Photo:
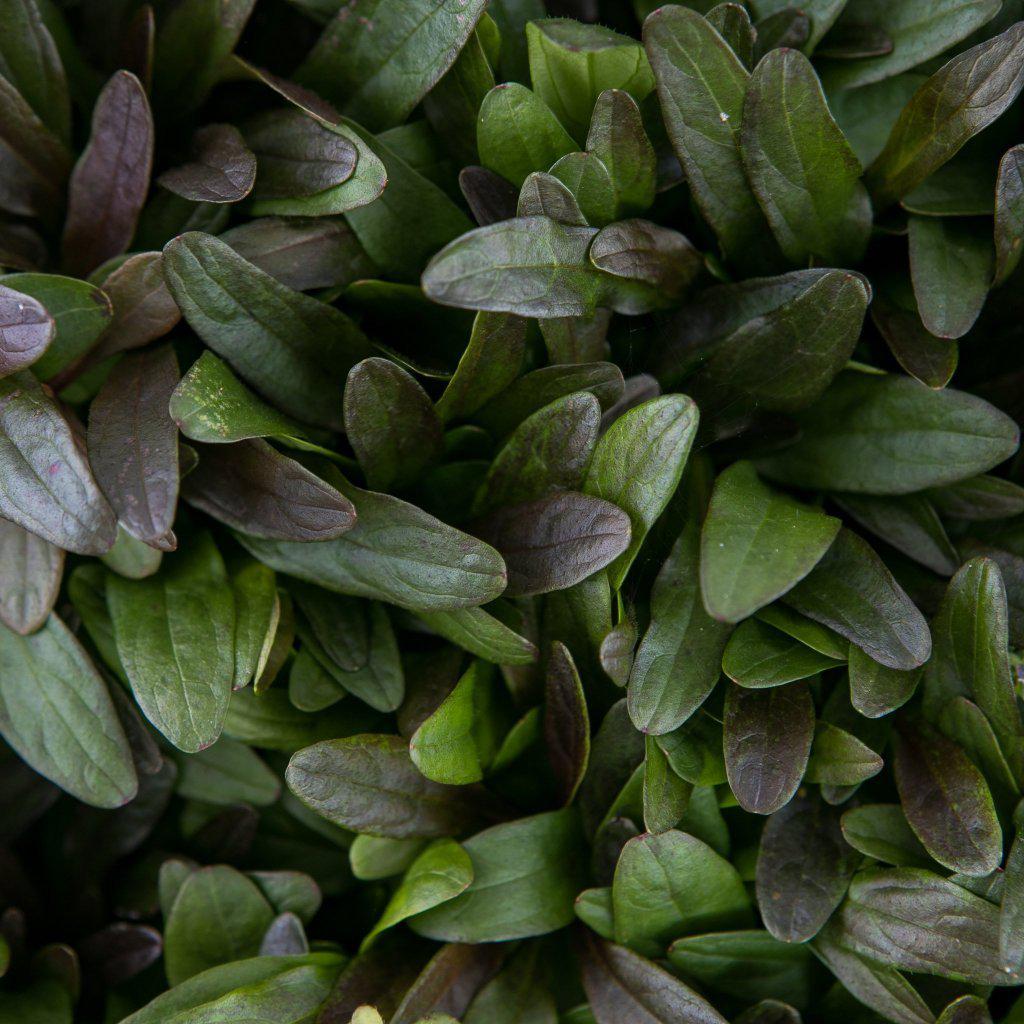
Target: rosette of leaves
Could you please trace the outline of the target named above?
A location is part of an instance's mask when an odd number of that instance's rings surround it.
[[[0,0],[0,1024],[454,1024],[874,1024],[985,1024],[1024,1021],[1024,740],[1020,688],[1024,627],[1024,474],[1018,451],[1024,380],[1023,12],[1019,0],[762,0],[657,4],[636,0]]]

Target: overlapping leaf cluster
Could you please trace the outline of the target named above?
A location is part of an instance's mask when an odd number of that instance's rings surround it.
[[[0,0],[0,1023],[555,1024],[983,1024],[1024,1022],[1024,733],[1019,690],[1024,639],[1024,465],[1017,454],[1024,407],[1024,106],[1024,11],[1020,0],[702,0],[660,7],[642,0],[132,0]]]

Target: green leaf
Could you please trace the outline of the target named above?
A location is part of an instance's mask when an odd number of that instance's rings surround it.
[[[507,388],[519,374],[525,349],[527,321],[511,315],[484,313],[476,314],[469,340],[456,369],[436,404],[437,413],[444,423],[470,416]]]
[[[655,11],[644,23],[644,44],[654,72],[666,130],[702,214],[714,230],[727,257],[745,266],[764,266],[774,262],[771,247],[765,245],[764,233],[765,221],[746,176],[740,155],[739,136],[749,75],[733,51],[705,18],[685,7],[670,4]]]
[[[913,830],[932,857],[950,870],[973,876],[985,876],[998,866],[1002,855],[1002,834],[990,793],[984,778],[957,744],[930,730],[926,732],[904,721],[896,734],[894,770],[903,810]]]
[[[918,308],[924,327],[935,336],[946,338],[960,338],[970,330],[980,314],[987,296],[994,269],[993,247],[987,229],[981,230],[971,221],[967,219],[911,216],[909,220],[909,240],[911,275]]]
[[[821,654],[837,660],[847,659],[849,644],[832,630],[796,613],[785,605],[777,602],[762,609],[757,614],[757,618]]]
[[[3,285],[36,299],[53,319],[55,327],[54,337],[47,349],[32,365],[32,372],[39,380],[49,380],[90,351],[105,332],[113,328],[111,297],[104,291],[84,281],[59,275],[28,272],[5,275],[0,279]]]
[[[367,140],[351,125],[320,122],[297,110],[270,111],[247,125],[246,141],[256,154],[258,170],[254,187],[252,211],[257,215],[275,214],[287,216],[325,216],[347,213],[374,202],[380,197],[387,183],[385,165]]]
[[[231,443],[254,437],[294,438],[303,435],[302,427],[259,399],[234,375],[229,366],[211,352],[205,350],[176,386],[169,400],[169,413],[185,436],[193,440],[208,443]]]
[[[596,362],[567,365],[554,365],[535,370],[519,378],[476,414],[476,420],[496,438],[503,439],[532,413],[565,395],[580,391],[588,391],[597,398],[603,411],[607,411],[623,394],[624,383],[621,371],[615,364],[607,362]]]
[[[538,216],[546,216],[561,223],[574,226],[587,226],[587,222],[572,191],[561,181],[550,173],[534,171],[529,174],[522,185],[515,211],[517,217]]]
[[[478,228],[453,241],[433,257],[422,275],[422,289],[433,301],[452,306],[541,317],[586,316],[593,313],[601,299],[603,284],[599,270],[586,259],[589,246],[597,230],[563,225],[546,217],[524,217]]]
[[[718,3],[707,11],[705,16],[740,59],[746,67],[752,67],[754,63],[757,31],[752,23],[750,14],[745,7],[733,2]]]
[[[703,842],[684,832],[671,830],[658,835],[642,835],[630,840],[622,850],[614,875],[613,896],[616,940],[644,956],[662,956],[671,941],[683,935],[748,926],[751,921],[750,903],[741,879],[733,866]]]
[[[139,789],[129,747],[104,680],[58,615],[52,613],[41,628],[30,636],[21,636],[0,624],[0,733],[11,748],[38,772],[83,802],[104,808],[120,807],[133,799]]]
[[[626,948],[585,935],[580,943],[584,987],[597,1024],[615,1024],[627,1020],[646,1021],[652,1024],[723,1024],[725,1019],[705,1000],[664,969]]]
[[[185,0],[174,8],[162,22],[156,38],[154,91],[160,111],[171,120],[178,120],[198,107],[221,76],[224,64],[238,40],[255,5],[255,0]]]
[[[589,253],[590,261],[605,274],[605,301],[618,312],[632,315],[675,306],[704,268],[703,259],[686,237],[679,233],[644,220],[632,219],[605,226],[594,239]]]
[[[757,466],[771,478],[797,487],[881,494],[902,494],[962,480],[995,466],[1015,451],[1018,441],[1017,427],[1000,412],[976,396],[950,389],[934,391],[902,376],[849,373],[842,375],[815,406],[796,416],[803,433],[797,442],[779,453],[757,460]]]
[[[695,373],[687,385],[707,410],[741,414],[761,407],[781,412],[795,412],[817,400],[851,357],[871,294],[860,277],[841,271],[815,269],[710,288],[675,317],[653,366],[660,380],[667,386]]]
[[[788,803],[795,795],[805,772],[814,736],[814,707],[808,686],[802,683],[759,691],[730,686],[726,695],[723,728],[723,743],[725,763],[730,789],[743,809],[754,814],[773,814]]]
[[[623,90],[639,103],[654,89],[654,81],[650,66],[639,42],[598,25],[586,25],[568,18],[551,18],[527,23],[526,30],[531,78],[536,92],[553,111],[572,136],[582,142],[600,93],[608,89]]]
[[[201,752],[189,755],[175,754],[175,761],[178,766],[178,776],[175,788],[177,793],[187,799],[228,806],[239,803],[247,803],[256,806],[269,806],[279,799],[281,788],[277,777],[251,748],[222,736],[214,745]]]
[[[884,765],[882,759],[877,753],[851,733],[825,721],[819,721],[816,726],[811,754],[805,775],[806,782],[839,787],[856,786],[879,773]]]
[[[479,818],[480,795],[472,789],[443,785],[429,780],[412,764],[406,743],[397,736],[359,735],[343,739],[323,741],[298,751],[291,759],[285,776],[288,787],[304,804],[333,823],[352,830],[395,839],[444,837],[462,832]]]
[[[188,232],[170,241],[164,251],[164,269],[169,287],[190,326],[247,381],[265,393],[289,415],[326,426],[341,427],[341,388],[350,367],[368,352],[368,343],[360,330],[341,312],[284,286],[236,254],[226,243],[200,232]]]
[[[796,797],[769,818],[762,832],[756,870],[756,892],[758,905],[766,927],[777,939],[787,942],[806,942],[818,933],[845,895],[859,858],[843,839],[837,813],[816,796],[807,795]]]
[[[407,163],[399,153],[352,122],[345,126],[377,155],[386,175],[377,188],[385,187],[378,199],[348,210],[346,219],[365,251],[382,272],[401,281],[415,281],[429,258],[442,246],[471,228],[472,222],[441,188]],[[408,232],[408,224],[414,221],[418,227],[415,232]]]
[[[1024,148],[1015,145],[1005,153],[999,165],[995,197],[995,234],[996,266],[993,284],[997,286],[1004,284],[1012,275],[1019,263],[1024,243]]]
[[[888,964],[860,954],[842,944],[843,932],[838,925],[830,923],[810,942],[811,949],[841,983],[859,1002],[876,1010],[890,1020],[905,1024],[934,1024],[934,1015],[928,1005],[914,987],[896,970]]]
[[[398,887],[392,895],[380,918],[363,940],[360,949],[366,949],[378,934],[402,921],[447,902],[466,890],[473,881],[473,864],[466,850],[452,839],[441,839],[430,845],[410,865]]]
[[[520,423],[493,460],[473,504],[474,512],[484,512],[492,508],[537,499],[555,491],[580,489],[597,442],[602,411],[597,399],[589,392],[575,392],[550,403],[528,417]]]
[[[877,210],[883,209],[909,192],[957,153],[963,145],[998,117],[1013,103],[1024,84],[1024,23],[1018,22],[999,35],[960,53],[927,80],[913,95],[900,114],[882,151],[869,168],[865,179]]]
[[[201,868],[189,876],[179,890],[165,925],[165,965],[169,983],[175,986],[210,968],[253,956],[258,952],[262,937],[273,918],[273,911],[254,883],[230,866]]]
[[[823,62],[823,76],[830,92],[852,89],[895,76],[947,50],[993,18],[1000,6],[998,0],[908,0],[895,5],[875,0],[851,0],[843,9],[835,27],[837,34],[847,28],[870,26],[891,40],[890,52],[854,60],[827,60]]]
[[[498,85],[488,92],[480,107],[477,124],[477,144],[482,164],[520,187],[532,172],[546,171],[561,157],[576,150],[576,144],[541,97],[524,86],[514,82]]]
[[[616,196],[610,173],[600,158],[590,152],[572,152],[560,158],[550,168],[550,175],[561,182],[570,192],[587,223],[599,227],[609,224],[616,216]]]
[[[497,942],[546,934],[568,925],[574,919],[573,902],[582,882],[582,838],[575,809],[564,809],[500,824],[466,839],[462,846],[473,864],[473,882],[459,897],[411,919],[408,924],[416,933],[444,942]]]
[[[1022,920],[1024,913],[1024,830],[1018,827],[1004,866],[1005,886],[1000,910],[999,933],[999,949],[1001,965],[1007,970],[1019,975],[1024,967],[1024,954]]]
[[[495,77],[483,43],[486,25],[493,27],[493,22],[488,15],[467,42],[453,65],[424,99],[424,112],[434,131],[443,141],[459,165],[475,164],[477,159],[476,126],[479,110],[485,95],[495,86]]]
[[[71,115],[68,82],[58,49],[35,0],[5,0],[0,13],[6,28],[0,43],[0,72],[22,96],[51,131],[65,143],[69,142]]]
[[[775,49],[759,62],[750,80],[743,107],[740,151],[750,184],[786,258],[797,266],[810,263],[848,265],[858,262],[864,253],[871,227],[871,205],[861,180],[861,165],[829,111],[821,85],[809,60],[797,50]]]
[[[731,636],[723,654],[722,671],[731,679],[744,688],[761,689],[776,687],[815,675],[828,669],[843,665],[842,661],[820,653],[789,636],[756,619],[749,619],[742,622]]]
[[[614,503],[628,514],[633,529],[629,545],[610,568],[610,581],[615,589],[620,588],[649,530],[668,504],[681,478],[697,429],[699,415],[695,404],[686,396],[672,395],[650,400],[626,412],[615,421],[598,442],[584,486],[585,492]]]
[[[597,156],[608,170],[617,199],[618,208],[625,216],[644,213],[654,202],[656,186],[656,154],[645,131],[637,102],[629,93],[618,88],[606,89],[599,95],[594,106],[586,142],[587,151]]]
[[[343,287],[358,279],[372,276],[376,270],[344,219],[266,217],[246,222],[223,233],[220,237],[246,259],[287,286],[299,290],[321,287]]]
[[[674,969],[684,977],[700,986],[746,1002],[774,996],[800,1006],[806,1006],[810,996],[813,959],[808,947],[780,942],[767,932],[759,930],[716,932],[679,939],[669,949],[669,959]],[[786,1024],[785,1019],[780,1019],[778,1024]]]
[[[934,863],[908,823],[899,804],[869,804],[850,809],[843,814],[840,824],[846,842],[864,855],[895,866],[931,867]]]
[[[500,508],[476,523],[476,532],[504,557],[508,572],[508,583],[505,591],[508,596],[526,596],[570,588],[610,565],[629,548],[631,539],[630,519],[622,509],[609,501],[572,491],[562,491],[534,501]]]
[[[71,162],[69,151],[44,125],[15,87],[0,75],[0,140],[11,156],[5,156],[5,175],[4,206],[12,212],[30,216],[45,213],[64,201],[64,189]]]
[[[375,357],[358,362],[349,372],[344,392],[344,414],[346,434],[364,472],[369,488],[379,491],[402,490],[417,480],[430,465],[439,459],[443,448],[442,424],[427,394],[411,375],[390,360]]]
[[[1009,627],[1006,592],[999,566],[991,558],[977,557],[966,562],[951,580],[933,622],[934,654],[926,669],[924,689],[925,712],[934,718],[949,700],[960,695],[971,697],[990,721],[1006,758],[1018,778],[1022,768],[1021,738],[1024,733],[1017,704],[1007,652]]]
[[[855,534],[844,528],[812,572],[785,597],[786,603],[808,617],[829,627],[855,644],[881,664],[894,669],[909,670],[924,664],[931,651],[931,637],[924,618],[873,550]]]
[[[0,622],[18,634],[25,635],[33,633],[44,624],[57,599],[64,568],[64,551],[7,519],[0,519]]]
[[[124,1024],[214,1024],[263,1018],[279,1024],[311,1024],[330,992],[345,959],[335,953],[323,952],[296,956],[262,956],[213,967],[163,994],[124,1020]]]
[[[517,633],[498,618],[481,608],[468,608],[450,611],[420,612],[417,617],[432,630],[473,655],[500,665],[527,665],[537,660],[538,652],[534,644],[527,638]]]
[[[879,497],[867,495],[842,495],[835,499],[837,504],[857,522],[885,542],[935,572],[947,576],[955,572],[961,561],[934,508],[924,495],[907,495]]]
[[[463,1019],[464,1024],[515,1024],[520,1021],[536,1024],[554,1024],[557,1018],[554,1000],[545,983],[546,965],[540,945],[534,944],[511,957],[507,965],[475,995]]]
[[[738,462],[718,477],[701,536],[701,588],[705,606],[715,618],[736,623],[789,591],[813,569],[836,538],[841,522],[764,486],[749,462]]]
[[[668,831],[678,825],[687,809],[694,786],[676,774],[654,736],[648,736],[645,741],[645,754],[642,797],[644,827],[648,832],[657,833]]]
[[[698,510],[688,515],[683,529],[658,573],[651,592],[650,622],[637,650],[628,684],[629,715],[637,728],[654,735],[668,734],[688,720],[708,696],[719,678],[721,659],[731,627],[713,619],[706,612],[700,594],[698,569],[699,557],[700,514]]]
[[[931,872],[913,868],[873,869],[861,872],[851,884],[848,898],[836,918],[841,941],[857,953],[897,968],[982,985],[1015,984],[1014,977],[1001,970],[998,953],[998,908],[992,903]]]
[[[559,800],[564,806],[571,804],[586,773],[590,754],[590,725],[585,694],[579,675],[568,648],[557,640],[551,646],[545,676],[545,695],[543,731],[548,757],[554,772]]]
[[[913,696],[921,677],[921,671],[917,669],[905,671],[888,667],[876,661],[855,644],[851,644],[849,648],[848,665],[851,703],[857,711],[869,718],[879,718],[900,708]]]
[[[76,553],[100,555],[112,548],[116,535],[116,517],[98,487],[76,437],[54,398],[47,393],[28,370],[0,379],[0,514],[57,546]]]
[[[500,555],[490,546],[451,527],[398,498],[353,487],[336,475],[328,479],[356,506],[356,525],[338,538],[313,545],[294,541],[266,540],[246,535],[237,535],[244,547],[272,569],[340,593],[384,601],[416,611],[448,611],[485,604],[500,595],[506,586],[506,570]]]
[[[176,425],[168,413],[168,402],[179,378],[177,361],[172,349],[166,347],[126,356],[113,370],[90,405],[88,432],[89,458],[98,483],[126,531],[134,538],[167,549],[176,543],[171,529],[176,512],[179,480],[179,457]]]
[[[273,643],[281,619],[281,602],[277,592],[275,575],[270,569],[250,559],[245,559],[231,571],[231,583],[235,606],[235,626],[234,649],[235,668],[232,689],[241,689],[259,676],[269,653],[268,646]]]
[[[377,131],[401,124],[455,61],[475,27],[485,7],[483,0],[416,0],[412,4],[401,0],[374,0],[359,7],[362,20],[349,18],[350,12],[340,9],[295,74],[298,82],[339,105],[342,112]]]
[[[235,601],[222,559],[208,534],[199,534],[181,551],[165,559],[158,575],[142,580],[129,580],[111,574],[107,581],[107,598],[119,656],[143,714],[178,748],[192,753],[212,744],[221,733],[234,677]]]
[[[480,781],[496,752],[499,738],[496,734],[493,666],[478,660],[461,677],[455,687],[423,721],[409,740],[409,752],[413,762],[423,775],[432,781],[449,785],[464,785]]]

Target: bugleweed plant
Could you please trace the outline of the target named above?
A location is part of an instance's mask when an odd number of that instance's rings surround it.
[[[1017,452],[1024,409],[1024,12],[1021,0],[703,0],[662,6],[640,0],[333,0],[0,0],[0,1024],[1021,1024],[1024,1020],[1024,464]]]

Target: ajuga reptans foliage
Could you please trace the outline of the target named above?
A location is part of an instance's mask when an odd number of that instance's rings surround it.
[[[1024,6],[1021,0],[687,0],[44,0],[0,1],[0,1024],[1024,1024],[1024,461],[1017,450],[1024,407]]]

